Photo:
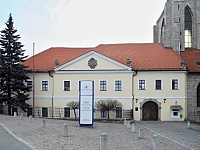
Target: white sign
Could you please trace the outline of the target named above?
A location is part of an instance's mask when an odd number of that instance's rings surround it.
[[[92,124],[92,110],[93,112],[92,103],[92,97],[90,96],[82,96],[80,100],[80,111],[81,109],[80,114],[79,118],[80,116],[80,124]]]
[[[83,125],[92,125],[93,127],[94,115],[94,87],[94,83],[95,82],[91,81],[85,80],[87,81],[80,81],[79,84],[79,90],[80,88],[79,93],[80,91],[79,96],[79,122],[80,126]]]
[[[81,91],[81,96],[85,95],[89,95],[92,96],[93,94],[93,82],[91,81],[81,81],[81,89],[80,93]]]

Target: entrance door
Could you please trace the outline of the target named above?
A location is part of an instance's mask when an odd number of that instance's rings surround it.
[[[143,115],[143,120],[146,121],[157,121],[158,119],[158,105],[154,102],[151,101],[147,102],[143,104],[143,109],[142,111]]]

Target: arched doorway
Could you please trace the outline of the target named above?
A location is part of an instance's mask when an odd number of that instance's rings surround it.
[[[158,106],[155,102],[151,101],[149,101],[143,104],[142,113],[142,120],[147,121],[158,121]]]

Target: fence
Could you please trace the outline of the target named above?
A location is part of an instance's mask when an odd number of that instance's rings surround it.
[[[17,114],[24,113],[27,117],[31,115],[35,117],[53,118],[59,118],[70,119],[74,119],[79,117],[79,113],[77,108],[75,111],[71,109],[68,107],[63,108],[49,107],[35,107],[34,110],[34,116],[33,113],[33,108],[28,108],[26,113],[25,113],[20,109],[19,108],[14,110],[17,111]],[[108,115],[109,117],[109,119],[133,119],[133,111],[132,109],[130,110],[117,109],[114,111],[109,111],[109,114],[107,111],[103,110],[94,110],[94,119],[108,119]],[[8,114],[8,111],[5,107],[1,112],[0,110],[0,114]],[[10,114],[14,115],[13,114],[14,112]],[[76,118],[75,116],[76,114]]]

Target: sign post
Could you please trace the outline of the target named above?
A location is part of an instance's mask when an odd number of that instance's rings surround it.
[[[94,116],[94,81],[88,80],[82,80],[84,81],[79,81],[79,125],[82,126],[92,126],[93,128]]]

